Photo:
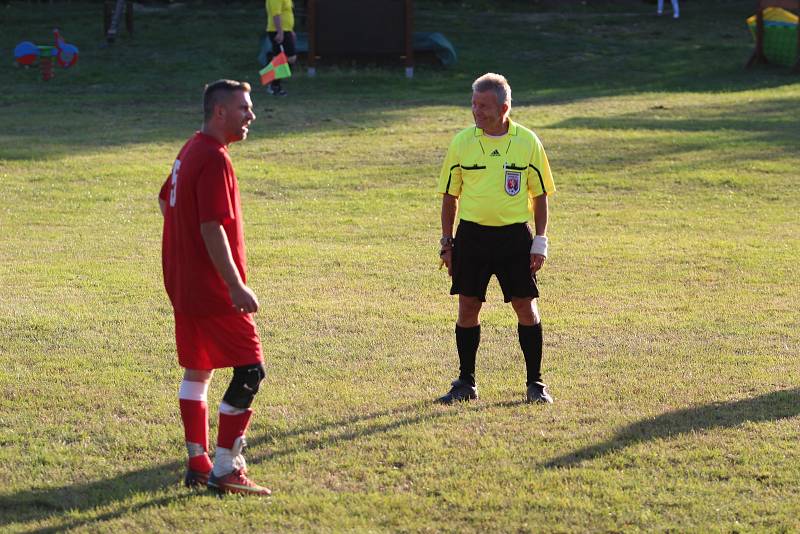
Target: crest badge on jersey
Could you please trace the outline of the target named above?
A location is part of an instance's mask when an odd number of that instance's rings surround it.
[[[517,171],[506,170],[505,175],[505,190],[508,195],[513,196],[517,195],[519,193],[521,185],[521,172]]]

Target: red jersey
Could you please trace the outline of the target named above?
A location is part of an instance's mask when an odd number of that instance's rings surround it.
[[[238,182],[226,147],[210,136],[198,131],[186,143],[178,154],[170,174],[161,189],[159,197],[166,203],[162,244],[162,263],[165,287],[176,312],[205,316],[238,313],[234,309],[225,283],[212,263],[200,231],[200,223],[217,221],[221,223],[227,236],[234,262],[242,279],[246,283],[246,259]]]

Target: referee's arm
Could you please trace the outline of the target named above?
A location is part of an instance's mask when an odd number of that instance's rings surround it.
[[[442,237],[452,237],[455,218],[457,210],[457,206],[458,198],[447,193],[443,193],[441,215]],[[441,258],[448,270],[448,274],[452,277],[452,246],[443,246],[440,252]]]
[[[546,234],[548,219],[548,194],[542,194],[533,198],[534,204],[534,217],[535,235],[545,236]]]
[[[538,236],[546,236],[547,225],[548,221],[548,195],[544,193],[533,198],[534,206],[534,220],[535,234]],[[535,254],[531,254],[530,263],[531,272],[534,273],[541,269],[545,261],[545,256]]]

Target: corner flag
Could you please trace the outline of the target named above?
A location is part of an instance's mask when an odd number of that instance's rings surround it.
[[[261,84],[265,85],[275,79],[287,78],[291,76],[291,72],[285,52],[281,51],[278,55],[273,58],[271,62],[259,71],[261,78]]]

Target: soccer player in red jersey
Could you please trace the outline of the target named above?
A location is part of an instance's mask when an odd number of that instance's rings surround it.
[[[246,284],[246,259],[242,217],[238,184],[227,148],[229,144],[245,139],[250,125],[255,118],[248,83],[220,79],[206,86],[204,93],[204,119],[201,131],[195,133],[181,149],[159,194],[159,205],[164,218],[162,261],[165,286],[174,310],[178,362],[185,370],[179,393],[180,410],[189,457],[185,481],[186,486],[206,486],[219,492],[270,495],[270,490],[254,483],[248,477],[242,450],[252,413],[251,404],[265,375],[261,344],[253,316],[260,306],[257,297]],[[214,464],[208,456],[208,420],[207,391],[215,368],[233,367],[233,377],[219,408],[219,429]]]

